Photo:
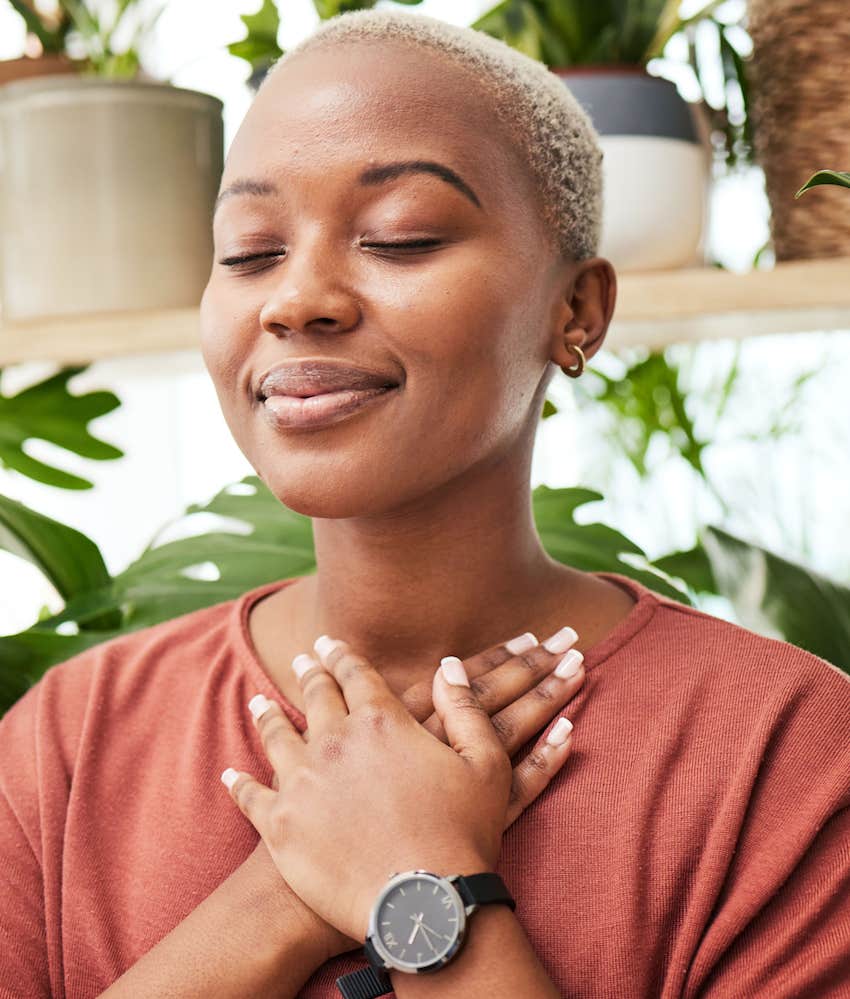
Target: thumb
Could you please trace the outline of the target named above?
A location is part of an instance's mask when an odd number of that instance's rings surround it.
[[[486,757],[492,758],[494,750],[504,755],[505,750],[485,708],[481,704],[475,691],[471,689],[463,663],[458,657],[448,656],[441,659],[441,666],[434,675],[432,696],[435,711],[446,733],[449,745],[460,755],[474,763],[482,763]]]

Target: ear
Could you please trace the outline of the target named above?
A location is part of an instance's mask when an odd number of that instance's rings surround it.
[[[579,346],[588,360],[601,348],[615,308],[617,288],[616,274],[610,261],[601,257],[594,257],[578,262],[571,262],[566,270],[563,291],[554,314],[551,345],[551,361],[559,366],[571,367],[576,364],[576,355],[568,349],[567,344]]]

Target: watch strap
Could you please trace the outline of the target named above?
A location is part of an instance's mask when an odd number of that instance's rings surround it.
[[[500,874],[493,872],[486,872],[469,875],[456,876],[452,880],[465,905],[507,904],[512,910],[516,910],[516,904]]]
[[[344,999],[376,999],[393,991],[391,981],[387,973],[383,973],[385,980],[381,979],[381,974],[374,967],[368,967],[347,974],[336,979],[336,985]]]

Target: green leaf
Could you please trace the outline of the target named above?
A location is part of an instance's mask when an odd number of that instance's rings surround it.
[[[273,0],[264,0],[256,13],[242,15],[240,19],[246,27],[247,33],[245,37],[228,45],[227,49],[233,55],[248,61],[253,71],[269,66],[283,55],[283,50],[278,43],[277,39],[281,21],[279,12]]]
[[[580,525],[574,521],[575,510],[588,503],[602,500],[604,496],[596,491],[579,487],[555,489],[542,485],[533,490],[533,509],[535,522],[544,548],[555,559],[583,571],[607,571],[627,575],[664,594],[686,603],[690,602],[688,595],[651,564],[642,549],[619,532],[609,526],[597,523]],[[631,557],[631,561],[621,557],[625,554]]]
[[[558,410],[555,406],[549,399],[545,399],[544,404],[542,409],[541,420],[544,420],[558,413]]]
[[[847,188],[850,188],[850,173],[830,170],[821,170],[813,174],[806,183],[795,195],[795,199],[800,197],[803,193],[813,187],[821,185],[835,185]]]
[[[11,6],[24,20],[27,32],[35,35],[38,39],[46,53],[58,53],[64,51],[64,31],[52,31],[42,20],[37,11],[32,8],[30,4],[19,0],[10,0]]]
[[[94,437],[87,431],[87,424],[92,420],[116,409],[122,402],[110,391],[97,391],[73,396],[66,387],[71,377],[85,370],[87,366],[65,367],[54,375],[10,397],[0,395],[0,463],[39,482],[65,489],[92,489],[92,482],[32,458],[23,451],[22,446],[27,439],[40,439],[64,448],[82,457],[97,460],[108,460],[123,457],[124,451]]]
[[[74,529],[30,509],[21,503],[0,495],[0,548],[29,561],[40,569],[66,601],[109,582],[110,577],[97,545],[85,535]]]
[[[785,559],[763,548],[735,536],[717,527],[709,526],[703,531],[702,544],[708,556],[720,592],[731,600],[739,619],[745,627],[766,634],[773,634],[818,656],[850,673],[850,588],[830,580],[813,570]]]
[[[668,555],[654,560],[654,565],[672,577],[683,580],[695,593],[710,593],[715,594],[719,592],[714,576],[710,560],[705,550],[700,544],[689,550],[675,552]]]

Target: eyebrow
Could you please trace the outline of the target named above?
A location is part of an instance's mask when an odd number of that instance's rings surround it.
[[[437,176],[454,187],[476,206],[483,210],[480,200],[472,189],[455,171],[441,163],[429,160],[412,160],[383,164],[364,170],[357,179],[360,186],[377,186],[395,179],[403,174],[412,173],[427,173]],[[278,188],[271,182],[250,178],[242,178],[236,180],[219,194],[214,205],[213,215],[225,199],[240,194],[250,194],[260,196],[266,196],[278,193]]]

